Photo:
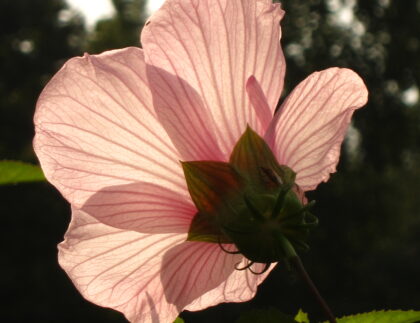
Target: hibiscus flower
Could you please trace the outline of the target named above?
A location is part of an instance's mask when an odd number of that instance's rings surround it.
[[[72,219],[64,241],[59,246],[59,262],[82,295],[91,302],[120,311],[132,322],[172,322],[182,310],[196,311],[224,302],[241,302],[251,299],[269,271],[257,276],[248,270],[240,271],[235,269],[249,263],[243,255],[224,252],[236,250],[234,245],[200,241],[187,241],[190,226],[198,211],[189,192],[181,161],[205,161],[228,162],[235,145],[248,127],[265,140],[280,165],[286,165],[296,173],[296,183],[302,191],[313,190],[336,169],[342,141],[354,110],[366,104],[367,91],[362,80],[352,70],[333,68],[314,73],[296,87],[275,114],[275,109],[283,87],[285,63],[280,44],[281,31],[279,23],[284,14],[280,5],[267,0],[168,0],[146,23],[141,36],[142,49],[132,47],[70,59],[47,85],[38,100],[35,117],[36,134],[34,148],[47,178],[72,205]],[[255,263],[252,271],[263,271],[265,264]]]

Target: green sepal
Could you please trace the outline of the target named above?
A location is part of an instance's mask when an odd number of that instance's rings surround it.
[[[293,185],[296,175],[289,167],[279,164],[276,158],[267,144],[259,135],[248,126],[236,144],[230,157],[230,163],[254,185],[260,185],[266,189],[270,187],[274,189],[278,187],[278,184],[287,185]]]
[[[312,229],[318,225],[318,218],[308,211],[314,205],[314,200],[302,207],[301,203],[295,194],[292,192],[287,195],[284,205],[278,217],[279,223],[281,223],[281,231],[290,241],[297,250],[307,252],[309,248],[306,242]]]
[[[237,213],[245,203],[243,202],[244,180],[230,164],[221,162],[205,161],[193,161],[191,162],[182,162],[183,169],[190,195],[198,211],[191,222],[187,239],[189,241],[199,241],[217,243],[232,243],[231,239],[226,236],[221,229],[224,224],[237,217]]]
[[[187,241],[196,241],[216,243],[233,243],[230,239],[224,235],[219,226],[215,224],[215,222],[208,218],[210,217],[204,215],[198,212],[194,217],[190,225],[188,234]]]
[[[230,164],[222,162],[206,161],[192,161],[190,162],[182,162],[185,177],[190,195],[195,205],[200,213],[205,216],[211,221],[223,213],[236,211],[231,205],[241,199],[241,195],[244,185],[243,180],[241,177]]]

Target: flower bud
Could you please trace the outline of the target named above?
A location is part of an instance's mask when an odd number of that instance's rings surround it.
[[[190,227],[188,240],[224,243],[234,243],[239,252],[252,262],[256,262],[269,264],[295,255],[294,249],[303,250],[309,249],[305,243],[310,228],[317,224],[317,219],[308,210],[314,203],[304,204],[304,198],[295,182],[295,174],[289,167],[279,164],[266,143],[261,137],[248,127],[234,148],[228,163],[209,161],[195,161],[182,163],[189,191],[198,211]]]

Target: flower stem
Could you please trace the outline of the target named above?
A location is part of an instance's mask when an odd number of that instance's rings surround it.
[[[300,275],[301,277],[306,283],[316,300],[323,310],[326,316],[330,323],[335,323],[337,322],[334,315],[328,305],[319,292],[315,285],[306,271],[300,258],[296,255],[297,256],[291,257],[288,259],[290,262],[295,268]]]

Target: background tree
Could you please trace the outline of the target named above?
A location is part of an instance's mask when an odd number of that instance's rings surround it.
[[[90,36],[87,48],[89,53],[99,53],[106,50],[126,47],[131,46],[139,46],[140,42],[140,31],[147,17],[146,12],[146,7],[147,1],[143,0],[112,0],[116,12],[113,18],[103,19],[97,22],[93,32]]]

